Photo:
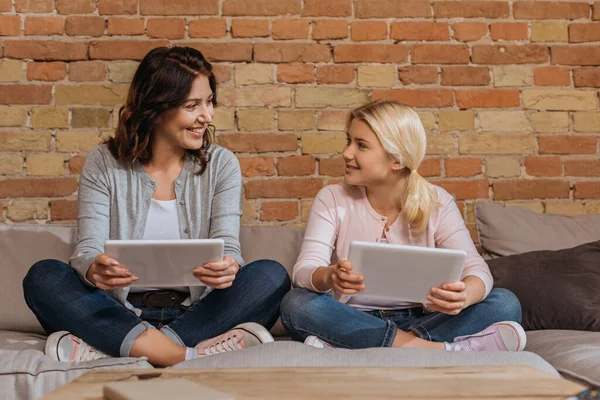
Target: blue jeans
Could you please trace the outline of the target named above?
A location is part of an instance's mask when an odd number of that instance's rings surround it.
[[[360,311],[337,301],[329,294],[316,293],[305,289],[294,289],[285,296],[281,305],[282,324],[292,339],[301,341],[310,335],[314,335],[337,347],[355,349],[375,347],[391,347],[398,329],[412,332],[419,337],[429,341],[444,342],[452,342],[455,337],[474,334],[497,322],[509,320],[521,323],[521,309],[519,301],[513,293],[505,289],[496,288],[481,302],[462,310],[458,315],[452,316],[437,312],[427,313],[420,307],[389,311],[376,310],[372,311]]]
[[[74,269],[59,260],[42,260],[33,265],[22,282],[26,302],[48,334],[62,330],[68,331],[104,353],[114,356],[128,356],[134,340],[154,324],[178,344],[191,347],[202,341],[219,335],[244,322],[255,322],[270,329],[278,319],[281,300],[289,290],[291,285],[287,272],[279,263],[269,260],[261,260],[250,263],[240,269],[231,287],[224,289],[215,289],[200,301],[187,308],[181,306],[158,308],[142,308],[140,317],[100,289],[86,285]]]

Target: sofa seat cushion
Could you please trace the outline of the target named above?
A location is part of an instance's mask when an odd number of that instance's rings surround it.
[[[537,355],[529,352],[512,353],[506,352],[448,352],[433,350],[418,349],[376,348],[353,350],[335,348],[331,349],[317,349],[298,342],[278,341],[234,352],[221,354],[187,361],[177,364],[172,368],[231,368],[254,367],[325,367],[329,366],[376,367],[431,367],[454,366],[495,365],[528,365],[554,375],[559,376],[558,372],[547,362]]]
[[[0,399],[7,400],[30,400],[37,399],[91,370],[98,369],[144,369],[153,368],[145,358],[110,358],[78,363],[56,362],[45,356],[44,351],[46,338],[40,335],[6,331],[0,331],[0,391]]]
[[[534,352],[542,357],[551,364],[561,373],[578,379],[596,387],[600,386],[600,332],[592,332],[561,330],[542,330],[540,331],[531,331],[527,332],[528,340],[526,350]]]

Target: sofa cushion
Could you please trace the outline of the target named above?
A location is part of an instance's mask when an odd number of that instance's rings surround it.
[[[487,261],[494,278],[494,286],[508,289],[516,295],[521,303],[523,316],[522,325],[526,330],[561,329],[600,331],[600,297],[597,292],[600,287],[600,240],[568,249],[552,251],[536,251],[492,259]]]
[[[148,363],[146,358],[110,358],[79,363],[54,362],[44,355],[45,337],[38,335],[4,331],[0,331],[0,378],[0,399],[7,400],[14,400],[36,399],[52,391],[91,370],[98,369],[129,369],[136,368],[145,369],[154,368]]]
[[[560,330],[529,331],[527,334],[528,340],[525,351],[534,352],[542,357],[561,373],[578,379],[596,387],[600,387],[600,332],[588,332]]]
[[[544,214],[538,214],[528,209],[517,207],[506,207],[497,203],[485,202],[476,204],[475,209],[476,222],[480,243],[486,252],[492,257],[512,255],[537,250],[556,250],[569,248],[590,242],[600,240],[600,215],[572,216]]]
[[[241,226],[240,237],[241,252],[245,262],[249,262],[261,259],[271,259],[277,261],[283,265],[291,276],[293,266],[294,266],[298,257],[304,233],[303,229],[295,227],[267,226]]]
[[[527,352],[446,352],[437,350],[388,348],[375,348],[356,350],[352,350],[336,348],[330,349],[317,349],[298,342],[278,341],[234,352],[221,354],[187,361],[177,364],[172,368],[230,368],[253,367],[283,367],[312,366],[316,367],[339,366],[368,367],[429,367],[452,366],[493,365],[528,365],[558,376],[557,371],[549,364],[536,354]]]

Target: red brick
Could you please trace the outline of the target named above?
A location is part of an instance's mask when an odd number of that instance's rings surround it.
[[[561,20],[570,19],[589,18],[590,14],[590,6],[588,3],[580,2],[558,2],[536,1],[516,1],[513,5],[513,13],[515,19],[559,19]]]
[[[405,67],[399,67],[399,79],[404,85],[415,84],[419,84],[436,83],[438,79],[438,71],[437,67],[429,66],[409,66]]]
[[[574,82],[576,87],[600,87],[600,68],[577,68],[573,70]]]
[[[236,38],[255,37],[265,37],[269,36],[269,21],[267,20],[233,19],[231,27],[231,33],[232,37]]]
[[[431,182],[440,186],[446,190],[451,194],[455,195],[457,200],[474,199],[482,198],[485,199],[489,198],[488,180],[469,180],[467,181],[447,181]]]
[[[540,179],[538,180],[499,180],[493,182],[493,199],[495,200],[539,199],[554,198],[569,198],[570,190],[569,182],[561,180]]]
[[[551,46],[552,64],[574,65],[578,66],[583,65],[591,65],[593,66],[600,65],[600,45],[593,45],[588,46]]]
[[[569,29],[569,41],[573,43],[588,42],[593,42],[600,41],[600,23],[588,23],[586,24],[570,24]]]
[[[253,157],[244,157],[239,159],[242,175],[246,177],[269,176],[275,175],[275,166],[273,158]]]
[[[396,90],[373,90],[372,95],[373,100],[383,99],[388,100],[394,100],[399,101],[413,107],[446,107],[452,105],[453,94],[451,89],[417,89],[413,90],[399,89]]]
[[[548,60],[548,50],[547,46],[541,45],[477,45],[472,47],[472,62],[478,64],[512,64],[535,63],[546,63]]]
[[[200,43],[196,42],[186,42],[179,45],[192,47],[201,51],[208,61],[228,61],[237,62],[252,61],[253,47],[251,43],[208,43],[204,42]]]
[[[224,147],[234,152],[255,153],[281,151],[297,151],[298,139],[295,134],[221,134],[218,138],[218,143]]]
[[[355,15],[359,18],[396,18],[417,17],[432,18],[432,13],[431,6],[428,1],[416,0],[355,0]]]
[[[312,22],[312,39],[316,40],[333,39],[342,39],[348,37],[348,22],[345,20],[318,20]]]
[[[582,199],[592,198],[596,199],[600,199],[600,182],[596,181],[584,182],[580,181],[575,183],[575,198]]]
[[[108,19],[108,27],[107,29],[108,35],[143,35],[145,32],[145,23],[144,19],[140,18],[111,17],[110,17]]]
[[[299,176],[314,175],[316,167],[316,162],[314,157],[309,155],[305,155],[303,156],[297,156],[281,158],[278,159],[277,168],[278,174],[281,176]]]
[[[121,60],[141,60],[148,52],[154,48],[162,46],[168,46],[168,41],[164,40],[141,41],[119,40],[104,40],[100,41],[92,41],[90,44],[90,59]]]
[[[478,233],[476,224],[465,224],[465,225],[469,232],[471,237],[471,239],[475,245],[476,244],[479,243]]]
[[[422,162],[418,168],[418,174],[424,177],[441,176],[441,160],[438,158],[425,158]]]
[[[300,14],[301,8],[301,0],[279,0],[275,1],[269,0],[256,0],[252,1],[242,0],[226,0],[223,4],[223,10],[222,14],[225,16],[280,16],[289,14],[292,15],[296,15]],[[218,1],[213,2],[218,3]]]
[[[11,11],[12,7],[12,0],[0,0],[0,12],[7,12]],[[0,205],[1,207],[1,203]],[[1,211],[0,213],[1,215]]]
[[[592,19],[595,20],[600,20],[600,2],[598,1],[596,1],[593,6],[593,15]]]
[[[50,202],[50,215],[52,221],[60,221],[77,220],[77,200],[54,200]]]
[[[279,201],[277,202],[264,202],[261,204],[260,215],[260,220],[265,221],[287,221],[296,219],[299,214],[298,208],[299,209],[297,201]]]
[[[59,14],[87,14],[91,13],[95,10],[96,6],[96,0],[57,0],[57,10]]]
[[[157,38],[180,39],[184,38],[185,34],[185,27],[186,23],[183,18],[152,18],[147,21],[146,34],[150,37]]]
[[[317,67],[317,83],[321,84],[326,83],[349,83],[354,80],[355,74],[355,66],[339,65],[326,65]]]
[[[482,162],[480,158],[451,158],[445,160],[446,176],[451,177],[468,177],[477,175],[482,172],[482,168],[481,164]]]
[[[354,62],[394,63],[400,63],[408,61],[408,47],[404,45],[378,44],[343,44],[334,48],[334,61],[339,63]]]
[[[79,62],[69,63],[69,79],[74,82],[99,81],[104,81],[106,78],[106,66],[103,62],[95,61],[83,61]]]
[[[68,17],[66,22],[66,29],[67,35],[72,36],[100,36],[104,35],[104,30],[105,22],[103,17],[81,17]]]
[[[418,44],[413,46],[412,47],[412,55],[411,60],[413,64],[427,64],[431,63],[452,64],[458,64],[469,63],[469,50],[467,46],[463,45],[451,45],[429,44]]]
[[[304,0],[304,6],[302,16],[316,16],[339,17],[347,17],[351,15],[352,11],[352,0],[329,0],[325,1],[319,0]]]
[[[597,138],[593,136],[583,136],[554,135],[550,136],[540,136],[538,139],[539,154],[596,154],[597,144]]]
[[[310,64],[285,64],[277,66],[277,78],[280,83],[312,83],[314,80],[315,69],[314,65]]]
[[[0,36],[20,36],[21,30],[21,21],[19,15],[0,15]]]
[[[560,67],[539,67],[534,70],[534,84],[538,86],[570,86],[570,77],[568,68]]]
[[[66,177],[64,178],[34,179],[12,179],[0,181],[0,198],[36,197],[62,197],[72,195],[77,189],[77,179],[73,177]]]
[[[455,86],[460,86],[464,85],[468,86],[483,85],[489,84],[490,80],[489,68],[485,67],[474,67],[459,66],[455,67],[442,67],[441,82],[442,85]]]
[[[488,24],[476,22],[458,22],[460,23],[455,23],[452,27],[454,31],[454,35],[457,40],[464,41],[475,41],[480,39],[486,35],[488,30],[487,25]]]
[[[523,23],[495,22],[490,25],[490,29],[491,35],[492,40],[524,40],[528,39],[528,23],[524,22]]]
[[[27,64],[27,79],[31,81],[33,80],[52,81],[59,81],[64,79],[67,75],[67,70],[66,63],[62,62],[31,62]]]
[[[454,1],[437,1],[433,3],[434,17],[439,18],[505,18],[509,17],[509,6],[507,1],[462,1],[458,2]]]
[[[567,160],[565,163],[565,174],[568,176],[600,176],[600,160]],[[600,182],[598,182],[599,187],[600,186]]]
[[[261,198],[313,198],[323,186],[323,181],[320,179],[308,178],[306,179],[275,179],[250,181],[245,184],[245,193],[246,199]],[[3,183],[0,180],[0,185]]]
[[[225,83],[231,81],[232,77],[232,67],[227,65],[213,64],[213,71],[217,80],[219,84]]]
[[[226,36],[227,26],[225,19],[221,18],[211,18],[209,19],[204,19],[191,21],[189,25],[188,33],[191,38],[220,38]]]
[[[25,35],[60,35],[64,34],[64,19],[61,17],[27,17],[25,20]]]
[[[19,13],[45,13],[52,12],[54,8],[54,0],[15,0],[15,11]]]
[[[69,160],[69,170],[71,174],[80,174],[83,168],[83,166],[85,162],[85,156],[76,156]]]
[[[449,40],[448,23],[430,22],[395,22],[391,24],[391,39],[398,40],[415,40],[438,41],[445,41]]]
[[[204,0],[200,1],[196,0],[140,0],[140,13],[143,15],[197,15],[217,15],[219,10],[219,0]]]
[[[380,21],[360,21],[358,22],[353,22],[351,25],[351,39],[355,41],[370,41],[383,40],[388,38],[388,30],[387,23]]]
[[[345,161],[340,157],[335,158],[327,159],[319,159],[319,174],[325,176],[343,176],[345,173]]]
[[[495,108],[516,107],[520,107],[519,90],[517,89],[491,89],[487,90],[472,90],[456,91],[456,103],[459,108]]]
[[[257,43],[254,47],[254,59],[256,62],[279,63],[308,62],[327,62],[331,60],[330,46],[318,44],[288,43],[281,44],[279,43]]]
[[[526,171],[528,175],[541,177],[560,176],[562,175],[562,165],[560,157],[554,156],[549,156],[547,157],[525,157],[525,163]]]
[[[12,85],[0,85],[0,104],[50,104],[52,100],[52,85],[24,85],[14,84]]]
[[[99,0],[98,8],[100,15],[132,15],[137,14],[138,6],[138,0]]]
[[[307,20],[293,19],[280,19],[272,22],[272,29],[271,34],[274,39],[279,40],[302,39],[307,39],[309,34],[309,23]]]

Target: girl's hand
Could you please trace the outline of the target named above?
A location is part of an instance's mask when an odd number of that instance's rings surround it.
[[[424,305],[430,310],[439,312],[450,315],[458,315],[463,309],[467,307],[467,296],[465,283],[461,281],[457,281],[455,282],[449,282],[442,285],[442,288],[433,287],[427,298],[431,303]]]
[[[86,279],[91,282],[99,288],[103,290],[111,290],[123,288],[129,286],[139,278],[126,268],[122,266],[114,259],[104,254],[96,256],[95,260],[90,266],[86,274]]]
[[[231,286],[239,269],[239,264],[232,258],[228,256],[224,256],[223,261],[217,262],[210,262],[195,268],[193,271],[194,276],[204,284],[215,289],[224,289]]]
[[[333,288],[340,293],[347,295],[352,295],[364,290],[365,286],[363,283],[364,275],[352,273],[352,264],[346,260],[340,260],[337,264],[333,265],[331,278],[333,283]]]

